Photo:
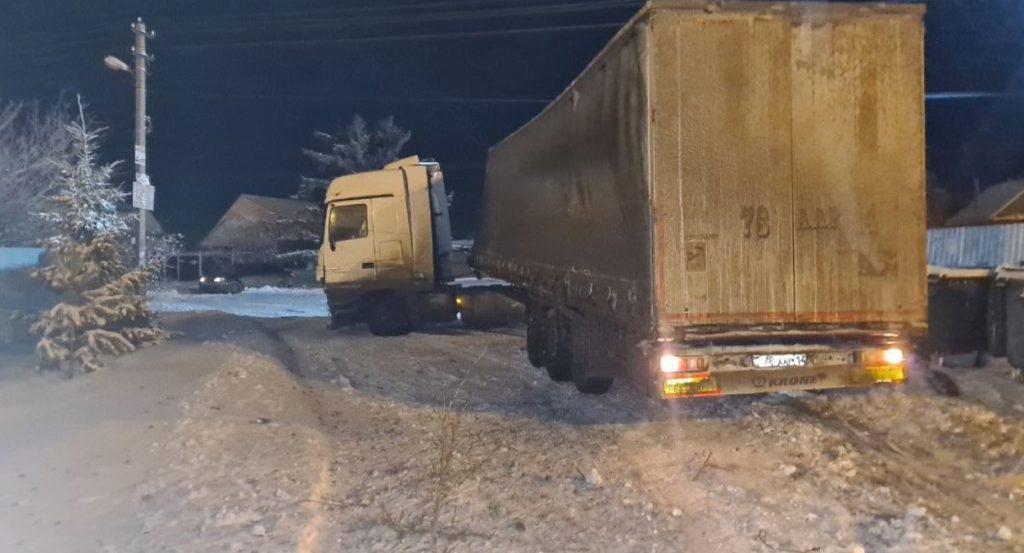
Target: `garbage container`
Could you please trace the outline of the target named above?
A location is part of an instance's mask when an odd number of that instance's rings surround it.
[[[987,317],[989,309],[989,294],[993,272],[989,269],[972,269],[948,268],[928,266],[928,307],[929,345],[934,353],[961,354],[988,350],[988,336]]]
[[[988,299],[988,310],[986,316],[986,320],[988,352],[992,357],[1006,357],[1006,329],[1006,281],[998,277],[998,273],[990,285]]]
[[[1005,350],[1009,363],[1016,368],[1024,368],[1024,268],[1016,267],[1012,268],[1006,267],[997,271],[996,280],[1001,289],[1005,299]]]

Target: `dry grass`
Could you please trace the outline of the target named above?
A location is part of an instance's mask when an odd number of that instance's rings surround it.
[[[445,401],[436,416],[435,427],[430,446],[431,455],[423,483],[417,490],[417,507],[413,512],[405,511],[394,513],[381,504],[384,523],[395,532],[400,540],[409,535],[425,535],[429,537],[431,551],[442,553],[450,551],[456,541],[474,534],[458,527],[458,510],[454,501],[457,489],[473,473],[472,468],[465,464],[466,455],[462,432],[463,413],[456,400],[457,393]]]

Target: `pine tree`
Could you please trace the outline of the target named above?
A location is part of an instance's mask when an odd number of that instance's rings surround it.
[[[125,238],[130,228],[116,208],[126,195],[110,182],[118,163],[98,165],[96,149],[104,129],[90,129],[80,102],[78,120],[65,127],[72,140],[72,153],[65,159],[57,160],[58,175],[46,199],[47,211],[37,214],[53,232],[45,241],[47,264],[33,274],[59,294],[59,303],[42,314],[32,330],[41,336],[36,348],[41,368],[58,368],[88,372],[101,368],[100,356],[125,354],[144,344],[162,340],[165,334],[156,326],[145,295],[150,272],[129,269]]]
[[[303,149],[303,154],[316,164],[318,177],[302,177],[296,197],[318,202],[322,201],[330,180],[339,176],[367,171],[378,170],[388,163],[397,160],[403,147],[411,138],[411,132],[404,130],[395,123],[393,116],[389,116],[378,121],[374,128],[370,129],[361,115],[355,115],[351,123],[346,127],[330,133],[316,130],[312,136],[317,145],[316,149]]]

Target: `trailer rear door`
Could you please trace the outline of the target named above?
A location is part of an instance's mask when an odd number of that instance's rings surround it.
[[[740,316],[762,320],[788,317],[794,306],[791,138],[790,23],[782,18],[752,18],[745,13],[696,16],[690,11],[665,11],[653,15],[651,59],[652,129],[652,171],[654,194],[657,291],[663,321],[695,323],[729,322]]]
[[[808,321],[876,321],[911,322],[926,319],[925,235],[922,28],[918,17],[897,16],[877,17],[825,17],[824,7],[821,13],[810,12],[805,22],[793,28],[793,176],[795,227],[795,312]]]
[[[848,6],[792,5],[780,11],[727,10],[712,14],[691,10],[658,10],[652,15],[649,66],[651,105],[651,172],[655,229],[655,269],[659,319],[665,324],[920,322],[925,318],[922,43],[920,11],[876,13]]]

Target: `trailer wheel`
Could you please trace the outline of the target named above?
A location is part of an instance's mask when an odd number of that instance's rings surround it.
[[[540,368],[544,366],[546,353],[547,331],[546,322],[543,309],[537,304],[530,302],[527,307],[527,331],[526,340],[528,357],[532,366]]]
[[[366,321],[371,333],[376,336],[398,336],[408,334],[412,329],[412,325],[407,304],[402,297],[395,295],[389,295],[371,301],[367,310]]]
[[[574,364],[573,369],[573,381],[578,391],[583,394],[598,395],[608,392],[612,385],[614,380],[613,378],[588,378],[585,373],[585,368],[577,368]]]
[[[550,378],[557,382],[563,382],[571,379],[571,350],[569,322],[552,310],[546,318],[546,336],[543,363]]]
[[[595,355],[603,354],[601,346],[606,344],[600,342],[610,338],[595,330],[595,327],[582,325],[574,329],[570,370],[573,381],[578,391],[584,394],[590,394],[597,395],[606,393],[610,388],[614,379],[610,377],[590,377],[590,370],[595,360]],[[619,355],[612,355],[613,358]]]

